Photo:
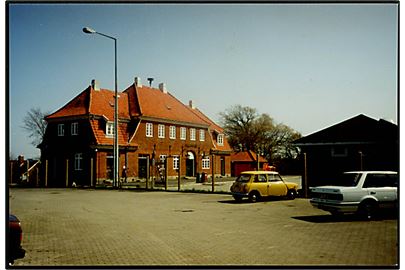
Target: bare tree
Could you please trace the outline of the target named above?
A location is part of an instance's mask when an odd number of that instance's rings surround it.
[[[291,128],[283,124],[275,124],[274,120],[267,114],[259,114],[256,109],[248,107],[244,107],[240,105],[236,105],[222,113],[220,113],[221,119],[221,123],[224,129],[228,139],[228,141],[233,149],[238,151],[249,150],[260,152],[270,161],[285,159],[295,159],[299,150],[291,144],[293,141],[301,137],[301,134],[295,131]]]
[[[44,117],[49,113],[46,113],[42,112],[40,108],[31,108],[27,113],[23,120],[23,124],[22,128],[26,131],[27,131],[28,135],[32,140],[32,145],[36,146],[41,143],[45,134],[47,123],[44,119]]]

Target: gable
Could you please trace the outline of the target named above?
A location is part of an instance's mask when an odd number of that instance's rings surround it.
[[[382,136],[384,137],[390,134],[390,136],[395,135],[395,130],[399,130],[396,125],[386,121],[382,120],[379,121],[366,116],[362,114],[332,126],[299,139],[294,142],[294,144],[305,144],[328,143],[347,143],[352,142],[373,143],[381,140]]]

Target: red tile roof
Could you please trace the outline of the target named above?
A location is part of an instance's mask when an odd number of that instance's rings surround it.
[[[231,161],[248,162],[256,161],[257,163],[257,154],[253,151],[242,151],[240,152],[235,152],[231,154]],[[259,161],[262,162],[268,162],[261,156],[259,156]]]
[[[123,92],[130,96],[129,102],[130,104],[130,116],[137,116],[141,115],[147,117],[176,121],[197,125],[201,125],[208,126],[208,123],[196,115],[191,113],[188,107],[174,97],[169,92],[165,93],[158,89],[152,88],[145,86],[137,87],[133,84]]]
[[[114,119],[114,92],[106,89],[95,90],[90,86],[82,92],[68,103],[60,109],[54,113],[47,116],[46,118],[47,120],[55,118],[67,117],[85,115],[94,115],[103,116],[111,121]],[[128,105],[128,98],[127,93],[118,93],[119,97],[118,104],[118,111],[119,119],[130,119]]]

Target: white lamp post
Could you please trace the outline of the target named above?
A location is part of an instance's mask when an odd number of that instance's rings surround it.
[[[114,40],[115,58],[115,86],[114,109],[114,139],[113,150],[114,161],[113,172],[114,170],[113,179],[113,186],[116,187],[118,186],[119,176],[119,155],[118,132],[118,101],[117,76],[117,39],[113,37],[96,31],[88,27],[84,27],[86,28],[83,28],[83,32],[87,34],[97,34],[108,38]]]

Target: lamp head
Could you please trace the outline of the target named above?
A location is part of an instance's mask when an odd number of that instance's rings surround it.
[[[83,28],[83,32],[88,34],[92,34],[96,33],[96,31],[88,27],[84,27],[86,28]]]

